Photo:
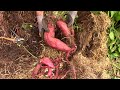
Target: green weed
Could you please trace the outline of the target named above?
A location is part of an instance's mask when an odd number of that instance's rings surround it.
[[[112,64],[112,70],[110,72],[112,80],[113,79],[119,79],[120,77],[120,11],[107,11],[108,16],[111,18],[112,22],[112,24],[108,31],[108,35],[109,33],[108,38],[108,44],[107,42],[108,48],[108,55],[111,60]]]

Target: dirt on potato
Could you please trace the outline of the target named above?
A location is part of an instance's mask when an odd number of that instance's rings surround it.
[[[77,22],[82,29],[82,32],[77,32],[79,31],[75,30],[75,38],[78,48],[76,52],[71,59],[71,63],[73,64],[76,70],[77,78],[77,79],[82,78],[86,79],[87,78],[110,78],[108,74],[106,74],[106,72],[110,67],[110,63],[108,58],[107,57],[107,51],[106,40],[107,42],[106,31],[107,29],[110,25],[110,20],[106,14],[102,12],[98,15],[96,15],[88,11],[79,11],[78,13],[78,17]],[[25,41],[23,44],[26,48],[32,54],[37,58],[48,57],[53,59],[59,56],[63,58],[65,57],[65,53],[53,49],[45,44],[43,40],[39,37],[38,32],[37,23],[35,13],[34,11],[1,11],[0,14],[0,36],[10,37],[14,37],[14,36],[11,32],[11,30],[15,31],[19,36],[25,39]],[[4,40],[5,39],[0,39],[0,78],[17,79],[31,79],[32,71],[39,60],[32,57],[25,49],[10,41]],[[33,26],[32,29],[30,29],[26,30],[22,28],[23,23],[29,23]],[[74,77],[73,76],[72,77],[70,73],[70,78]],[[38,77],[43,79],[45,77]]]

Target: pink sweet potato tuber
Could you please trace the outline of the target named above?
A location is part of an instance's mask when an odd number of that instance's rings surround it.
[[[41,63],[46,65],[52,68],[56,68],[55,67],[52,62],[51,59],[47,58],[49,57],[45,57],[39,61],[41,62]]]
[[[40,60],[40,61],[34,69],[32,73],[32,77],[36,77],[34,76],[37,75],[39,70],[40,70],[40,68],[44,69],[45,68],[43,67],[48,68],[48,76],[51,77],[52,75],[52,68],[56,68],[55,67],[53,64],[51,59],[46,57],[45,57],[41,59]],[[45,64],[47,66],[42,66],[42,64]]]
[[[66,36],[69,42],[72,46],[73,47],[77,48],[76,47],[76,45],[74,39],[74,32],[73,27],[69,27],[69,29],[67,25],[64,21],[61,20],[58,20],[57,23],[58,28],[59,27],[62,32],[64,36]]]
[[[35,78],[36,75],[46,75],[46,73],[45,69],[47,68],[48,70],[47,74],[50,79],[55,78],[56,80],[59,76],[58,73],[59,75],[59,70],[58,69],[60,65],[61,61],[61,58],[57,57],[59,58],[54,59],[54,60],[47,57],[45,57],[41,59],[40,58],[39,62],[34,69],[32,73],[33,78]],[[53,68],[55,71],[55,72],[52,70]],[[40,70],[40,73],[37,72]],[[42,65],[44,64],[47,66]],[[53,64],[54,62],[54,66]]]
[[[39,70],[41,66],[42,65],[38,64],[37,65],[34,69],[32,73],[32,76],[34,79],[36,74],[37,75]]]
[[[52,73],[52,68],[48,67],[48,74],[47,74],[51,79]]]
[[[62,32],[64,36],[68,37],[72,34],[71,33],[68,27],[67,26],[67,25],[64,21],[60,20],[57,21],[57,26],[59,27]]]
[[[65,43],[58,39],[54,37],[54,32],[55,34],[54,30],[54,26],[52,24],[48,24],[48,30],[49,28],[50,32],[45,32],[44,35],[44,39],[47,44],[52,47],[58,50],[65,51],[63,52],[67,52],[71,51],[71,48],[66,45]]]
[[[62,62],[61,58],[59,57],[55,59],[54,60],[46,57],[45,57],[41,59],[40,60],[38,64],[37,64],[33,71],[33,74],[32,75],[34,79],[36,75],[40,75],[39,76],[43,75],[47,75],[49,78],[50,79],[61,79],[65,78],[69,70],[65,69],[61,69],[60,67],[60,63]],[[76,78],[76,77],[75,74],[76,76],[75,70],[76,69],[73,69],[74,73],[74,78]],[[48,69],[47,73],[46,74],[46,69]],[[38,72],[40,69],[40,73]],[[43,65],[44,63],[45,65],[46,66]],[[61,75],[62,73],[62,77]]]
[[[71,48],[66,45],[65,43],[60,40],[56,38],[49,37],[49,39],[46,35],[45,39],[46,43],[50,46],[58,50],[60,50],[66,52],[71,51]],[[47,38],[48,38],[48,39],[47,40]]]

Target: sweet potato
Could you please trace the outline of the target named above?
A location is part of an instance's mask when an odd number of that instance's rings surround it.
[[[64,70],[66,71],[64,72],[67,72],[67,73],[65,73],[65,75],[62,75],[62,77],[59,75],[62,71],[60,68],[60,64],[62,61],[60,57],[57,58],[53,60],[49,58],[45,57],[41,59],[40,60],[39,64],[35,67],[33,74],[34,76],[34,74],[38,74],[39,69],[41,68],[40,75],[42,75],[46,74],[46,73],[45,69],[48,68],[48,72],[47,74],[51,80],[53,78],[57,79],[62,78],[64,78],[69,71]],[[69,65],[70,63],[69,61],[68,58],[73,51],[75,51],[76,48],[75,47],[71,48],[63,42],[60,40],[56,38],[55,37],[55,29],[54,25],[51,25],[53,24],[49,22],[48,25],[49,32],[45,32],[44,35],[44,40],[46,43],[47,44],[53,48],[57,49],[58,50],[66,52],[66,59],[68,63]],[[68,25],[64,22],[59,20],[57,23],[57,24],[61,30],[63,32],[64,36],[69,37],[71,37],[72,33],[67,26]],[[54,71],[51,70],[54,68]],[[45,66],[43,65],[44,63],[45,65]]]
[[[52,73],[52,68],[49,67],[48,70],[48,74],[47,74],[51,79]]]
[[[74,32],[73,27],[70,27],[68,28],[66,23],[64,21],[60,20],[57,21],[57,26],[59,27],[62,32],[64,36],[66,36],[68,40],[70,45],[75,48],[77,48],[77,47],[74,40]]]
[[[45,36],[45,40],[48,45],[58,50],[60,50],[66,52],[71,51],[71,48],[66,45],[65,43],[60,40],[56,38],[48,37],[50,38],[46,37]],[[47,38],[48,38],[48,39],[47,40]]]
[[[67,26],[67,25],[64,21],[60,20],[57,21],[57,26],[59,27],[62,32],[64,36],[68,37],[72,34],[71,33],[68,27]]]
[[[52,62],[51,59],[47,58],[49,57],[45,57],[39,61],[41,62],[41,63],[46,65],[52,68],[56,68],[55,67]]]
[[[45,57],[41,59],[40,60],[38,64],[37,64],[33,71],[33,74],[32,75],[34,79],[36,75],[41,75],[39,76],[44,75],[46,75],[46,67],[48,69],[47,76],[51,79],[61,79],[65,78],[69,70],[64,70],[60,68],[60,63],[62,62],[61,57],[59,57],[55,59],[54,60],[46,57]],[[74,69],[74,71],[75,76],[76,74]],[[37,72],[40,70],[40,73]],[[52,70],[54,67],[54,71]],[[42,65],[44,64],[47,66]],[[54,62],[54,66],[53,64]],[[61,75],[62,73],[62,77]]]
[[[32,73],[32,77],[35,78],[36,75],[45,75],[46,74],[46,71],[45,70],[47,68],[48,70],[47,74],[49,78],[52,79],[52,78],[57,78],[58,77],[58,73],[59,73],[58,69],[60,65],[59,64],[61,63],[61,58],[59,57],[53,60],[53,59],[50,59],[51,58],[45,57],[39,60],[39,62],[34,69]],[[53,68],[55,69],[55,72],[52,71]],[[37,72],[40,70],[40,73]],[[45,64],[46,66],[42,65]],[[55,65],[52,64],[54,63]],[[41,69],[41,70],[40,69]]]
[[[71,48],[65,44],[65,43],[58,39],[54,37],[55,32],[54,31],[54,26],[52,24],[48,24],[48,30],[49,28],[50,32],[45,32],[44,35],[44,39],[47,44],[52,47],[58,50],[60,50],[66,52],[72,51],[71,50]]]
[[[42,65],[38,64],[37,65],[32,72],[32,76],[34,79],[36,74],[37,75],[39,70],[41,66]]]
[[[34,76],[37,75],[39,70],[41,69],[39,68],[45,68],[43,67],[48,68],[48,76],[51,77],[52,75],[52,68],[56,68],[55,67],[52,62],[50,58],[45,57],[41,59],[40,60],[40,61],[34,69],[32,73],[32,77],[36,77]],[[46,66],[42,66],[42,64],[48,65]]]

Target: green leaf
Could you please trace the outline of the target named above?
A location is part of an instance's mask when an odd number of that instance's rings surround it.
[[[113,47],[113,45],[110,45],[110,51]]]
[[[23,22],[22,27],[24,30],[29,30],[33,28],[32,24],[28,23],[24,23]]]
[[[116,49],[117,48],[116,45],[111,49],[110,48],[111,52],[114,52]]]
[[[114,43],[118,46],[120,43],[120,41],[117,37],[116,39],[116,43]]]
[[[109,35],[109,36],[111,40],[114,40],[115,37],[113,31],[111,31]]]
[[[118,47],[118,51],[120,52],[120,47]]]
[[[117,58],[113,55],[115,54],[111,54],[109,55],[110,59]]]
[[[116,30],[115,31],[114,33],[115,37],[119,38],[120,36],[120,31]]]
[[[111,17],[113,17],[115,13],[115,11],[111,11]]]
[[[120,47],[120,44],[118,44],[118,47]]]
[[[120,56],[119,55],[119,53],[117,52],[112,54],[116,57]]]
[[[120,20],[120,16],[119,14],[116,18],[116,21],[119,21]]]
[[[120,33],[120,28],[119,26],[116,30]],[[120,25],[120,24],[119,23],[119,25]]]
[[[115,44],[116,43],[116,39],[112,41],[109,43],[109,46],[111,46]]]
[[[114,18],[117,22],[118,21],[120,20],[120,12],[116,12],[114,16]]]

